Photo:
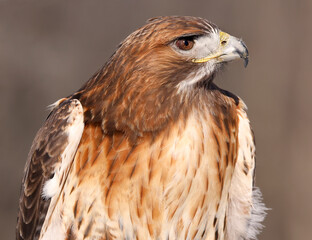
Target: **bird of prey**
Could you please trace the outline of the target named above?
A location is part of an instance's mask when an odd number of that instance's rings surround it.
[[[221,240],[256,239],[265,214],[260,191],[254,186],[255,166],[255,147],[253,135],[246,112],[246,106],[239,97],[218,87],[214,82],[214,77],[224,64],[235,59],[241,59],[248,64],[248,51],[243,41],[220,30],[217,26],[202,18],[172,16],[154,18],[126,38],[104,66],[75,93],[54,103],[51,112],[35,137],[26,164],[20,197],[16,239],[66,240],[73,239],[141,239],[217,239]]]

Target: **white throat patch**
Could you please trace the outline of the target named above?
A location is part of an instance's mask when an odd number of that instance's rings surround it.
[[[210,62],[206,62],[198,71],[190,73],[185,80],[181,81],[177,86],[178,90],[178,94],[179,93],[186,91],[191,87],[192,87],[198,82],[202,80],[206,77],[209,77],[215,71],[216,67],[215,62],[213,61],[208,61]]]

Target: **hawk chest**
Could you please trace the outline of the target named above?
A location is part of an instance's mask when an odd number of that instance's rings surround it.
[[[187,119],[178,121],[167,129],[156,136],[143,139],[136,144],[130,144],[124,135],[103,136],[100,127],[88,125],[86,127],[71,170],[72,180],[66,183],[64,193],[68,198],[63,203],[63,214],[71,233],[78,238],[84,236],[99,236],[104,233],[108,235],[107,239],[203,239],[215,236],[216,226],[223,227],[225,221],[224,216],[227,203],[227,194],[230,184],[236,153],[236,125],[221,115],[219,119],[210,115],[195,111],[188,115]]]

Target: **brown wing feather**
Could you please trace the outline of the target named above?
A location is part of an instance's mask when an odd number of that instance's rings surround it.
[[[16,239],[38,239],[40,234],[41,229],[50,203],[50,199],[43,199],[42,194],[43,186],[46,181],[53,177],[54,169],[55,164],[62,160],[60,157],[68,144],[69,137],[68,128],[72,123],[69,119],[72,115],[74,108],[81,108],[81,103],[77,100],[65,100],[60,103],[50,114],[44,124],[37,133],[28,156],[23,178],[19,204],[19,210],[16,231]]]

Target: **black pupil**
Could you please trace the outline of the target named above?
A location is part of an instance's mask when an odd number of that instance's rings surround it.
[[[189,41],[188,40],[184,40],[184,45],[187,46],[189,45]]]

